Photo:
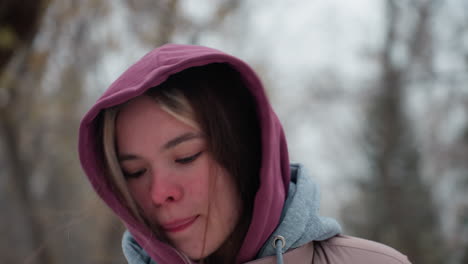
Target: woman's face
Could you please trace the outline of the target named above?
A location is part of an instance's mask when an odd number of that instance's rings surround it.
[[[200,130],[183,123],[165,111],[151,98],[147,96],[140,96],[124,106],[119,113],[116,124],[117,155],[123,172],[127,179],[127,185],[131,194],[143,212],[147,219],[158,225],[168,238],[172,245],[192,259],[199,259],[207,256],[214,252],[228,237],[234,229],[241,213],[241,201],[233,180],[229,174],[215,162],[211,155],[207,150],[207,143]]]

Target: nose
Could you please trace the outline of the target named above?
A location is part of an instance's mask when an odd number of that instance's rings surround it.
[[[183,196],[183,189],[180,183],[173,180],[177,177],[171,177],[170,173],[166,172],[159,171],[158,173],[153,172],[151,185],[150,190],[152,202],[156,207],[158,207],[179,201]]]

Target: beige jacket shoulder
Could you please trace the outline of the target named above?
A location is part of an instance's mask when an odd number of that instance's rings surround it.
[[[354,237],[339,235],[324,241],[313,241],[298,248],[289,251],[283,254],[284,263],[289,264],[295,263],[296,264],[308,263],[317,264],[340,264],[344,263],[349,264],[369,264],[373,263],[386,264],[410,264],[408,258],[394,249],[379,243]],[[268,257],[245,263],[247,264],[277,264],[276,256]]]

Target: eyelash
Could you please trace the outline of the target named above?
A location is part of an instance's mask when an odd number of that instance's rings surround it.
[[[196,160],[202,153],[202,151],[199,152],[191,156],[182,158],[180,159],[176,159],[175,162],[182,165],[191,163],[192,162]],[[131,173],[123,172],[124,176],[126,179],[137,178],[144,174],[146,171],[146,169],[142,169],[144,170],[135,171],[137,172]]]
[[[191,156],[179,159],[176,159],[175,162],[181,164],[187,164],[192,162],[196,160],[202,153],[202,151],[199,152]]]
[[[132,173],[130,173],[124,172],[124,177],[127,179],[133,178],[137,178],[142,175],[146,172],[146,169],[145,169]]]

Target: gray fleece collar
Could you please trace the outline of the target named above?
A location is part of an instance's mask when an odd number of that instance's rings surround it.
[[[302,165],[298,164],[291,164],[291,183],[290,181],[288,196],[283,209],[279,226],[276,229],[266,242],[257,256],[259,258],[275,255],[275,250],[272,244],[275,237],[280,236],[284,237],[286,244],[282,252],[299,247],[311,241],[322,241],[341,233],[341,228],[337,221],[331,218],[323,217],[319,215],[319,191],[318,186],[314,181],[312,177],[308,175]]]
[[[124,255],[127,260],[128,264],[156,264],[150,257],[146,251],[139,245],[128,230],[126,230],[123,235],[122,240],[122,247]]]

